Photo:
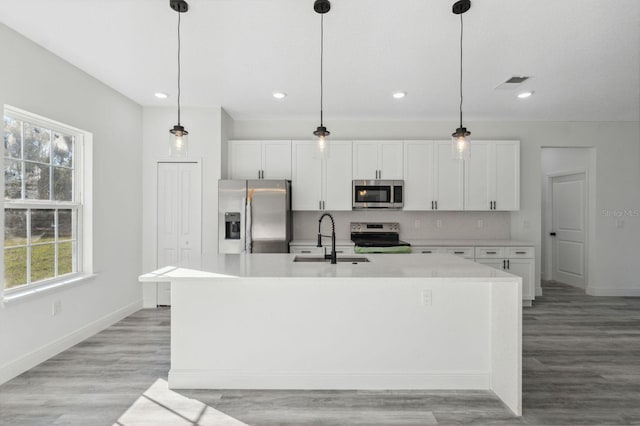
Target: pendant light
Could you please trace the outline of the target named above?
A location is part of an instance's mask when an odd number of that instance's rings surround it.
[[[174,11],[178,12],[177,39],[178,43],[177,56],[178,73],[177,96],[177,118],[178,124],[173,126],[170,130],[170,153],[171,157],[186,157],[188,146],[188,131],[181,124],[180,120],[181,116],[180,103],[181,88],[180,84],[181,74],[181,45],[180,32],[181,14],[188,12],[188,3],[184,0],[170,0],[170,6]]]
[[[314,5],[314,9],[316,13],[320,14],[321,18],[321,34],[320,57],[320,125],[313,133],[317,138],[317,149],[321,157],[325,159],[328,155],[329,147],[329,140],[328,140],[330,133],[324,125],[323,122],[323,64],[324,42],[324,14],[329,13],[331,5],[329,0],[315,0]]]
[[[471,5],[470,0],[460,0],[455,2],[452,8],[452,12],[457,15],[460,15],[460,104],[459,109],[460,121],[460,125],[452,135],[452,152],[453,158],[462,160],[468,158],[470,154],[470,137],[471,133],[463,125],[462,115],[463,93],[462,87],[463,67],[463,19],[462,15],[470,9]]]

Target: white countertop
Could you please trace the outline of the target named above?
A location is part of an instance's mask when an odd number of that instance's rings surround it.
[[[146,282],[170,281],[174,279],[232,278],[236,277],[243,278],[300,278],[315,277],[338,278],[473,278],[481,281],[512,280],[515,276],[503,271],[463,259],[457,256],[445,254],[437,254],[426,256],[419,254],[380,254],[350,255],[344,257],[367,257],[370,262],[331,264],[327,262],[310,263],[306,262],[293,262],[294,257],[315,257],[311,255],[278,254],[224,254],[212,258],[163,268],[140,276],[139,281]]]
[[[452,247],[466,246],[481,247],[485,246],[494,247],[504,246],[505,247],[512,247],[516,246],[529,247],[534,246],[534,243],[515,240],[493,239],[424,239],[420,240],[401,238],[400,239],[409,243],[413,246]],[[294,240],[290,242],[290,246],[315,246],[318,242],[314,240]],[[352,246],[355,244],[350,240],[336,240],[336,246]],[[323,239],[323,246],[330,246],[330,242]]]

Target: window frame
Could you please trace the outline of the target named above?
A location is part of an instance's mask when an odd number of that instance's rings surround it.
[[[31,277],[27,276],[27,283],[4,289],[5,297],[13,297],[36,292],[42,290],[76,282],[84,277],[92,276],[92,229],[91,208],[92,198],[89,190],[92,184],[92,141],[93,137],[91,133],[39,115],[4,104],[4,112],[3,117],[7,117],[45,128],[54,132],[59,132],[74,137],[73,174],[72,182],[73,190],[72,201],[38,200],[20,199],[13,201],[2,197],[3,204],[1,225],[4,239],[4,215],[6,209],[26,209],[27,215],[34,209],[70,210],[75,212],[77,225],[75,232],[75,237],[70,240],[77,247],[72,252],[76,262],[76,271],[62,275],[44,279],[34,282],[30,282]],[[0,286],[4,288],[4,254],[6,249],[3,242],[3,251],[0,259],[3,272],[3,281]],[[53,186],[53,171],[56,166],[50,163],[50,191]],[[28,254],[34,245],[28,237],[26,245]],[[24,139],[21,160],[23,167],[29,161],[24,158]],[[58,232],[56,229],[55,249],[59,250],[60,242],[57,237]],[[4,173],[2,179],[2,185],[5,189]],[[2,160],[4,169],[5,157],[3,153]],[[50,198],[54,198],[54,193],[50,192]],[[27,264],[27,275],[31,266]],[[58,274],[58,265],[56,261],[55,267]],[[27,263],[31,258],[27,253]],[[27,238],[31,230],[27,229]],[[24,169],[22,175],[23,179],[25,175]],[[24,178],[22,184],[24,190]]]

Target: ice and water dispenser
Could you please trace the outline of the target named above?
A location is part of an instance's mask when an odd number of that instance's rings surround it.
[[[241,231],[240,233],[241,225],[241,216],[239,212],[225,212],[225,240],[239,240],[241,237]]]

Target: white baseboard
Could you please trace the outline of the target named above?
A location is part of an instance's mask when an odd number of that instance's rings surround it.
[[[5,364],[0,367],[0,385],[8,381],[63,351],[92,336],[142,308],[142,301],[140,300],[123,307],[96,320],[31,352]]]
[[[352,390],[437,389],[491,389],[491,372],[480,371],[395,373],[342,373],[294,372],[221,371],[213,370],[181,370],[171,369],[169,373],[169,387],[173,389],[315,389]]]
[[[618,288],[592,287],[590,285],[586,290],[587,295],[595,296],[628,297],[640,297],[640,288],[636,287]]]

